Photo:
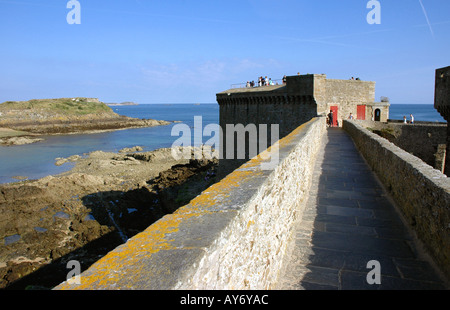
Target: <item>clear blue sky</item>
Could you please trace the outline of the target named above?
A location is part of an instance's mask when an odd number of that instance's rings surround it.
[[[263,75],[276,79],[298,73],[325,73],[329,78],[346,79],[352,76],[377,82],[377,100],[381,96],[389,97],[392,103],[434,103],[434,69],[450,65],[450,0],[422,0],[423,7],[420,0],[381,0],[381,25],[368,25],[366,17],[370,10],[366,8],[368,0],[270,0],[217,1],[213,0],[81,0],[81,25],[69,25],[65,19],[70,10],[66,8],[67,0],[0,0],[0,101],[83,96],[96,97],[105,102],[134,101],[140,103],[215,103],[215,93],[228,89],[231,84],[245,82]]]

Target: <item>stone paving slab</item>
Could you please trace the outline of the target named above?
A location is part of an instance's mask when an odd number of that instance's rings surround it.
[[[321,151],[316,161],[311,188],[302,219],[298,222],[277,289],[286,290],[439,290],[448,288],[443,280],[415,244],[414,239],[400,218],[386,192],[355,147],[351,139],[342,129],[329,129],[323,143]],[[380,272],[381,284],[368,284],[367,277],[371,269],[366,266],[372,260],[379,261],[381,268]]]

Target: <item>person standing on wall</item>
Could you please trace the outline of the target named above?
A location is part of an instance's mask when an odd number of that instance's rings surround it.
[[[333,127],[333,112],[331,109],[330,112],[328,115],[330,127]]]
[[[410,124],[414,124],[414,117],[411,113],[410,115],[410,120],[411,118],[410,123]]]

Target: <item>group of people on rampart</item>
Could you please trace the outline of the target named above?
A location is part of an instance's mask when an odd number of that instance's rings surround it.
[[[258,81],[256,85],[255,81],[247,81],[246,86],[246,88],[261,87],[271,85],[279,85],[279,83],[272,80],[271,78],[260,76],[258,79]],[[286,84],[286,75],[284,75],[282,79],[282,83],[285,84]]]
[[[273,85],[279,85],[278,82],[274,82],[271,78],[260,76],[257,83],[256,84],[254,80],[251,81],[247,81],[246,86],[246,88],[260,87],[264,86]],[[287,78],[285,74],[282,79],[282,83],[283,85],[287,83],[286,82]],[[353,77],[351,77],[350,80],[355,80],[360,81],[360,79],[358,76],[356,79]],[[300,72],[296,74],[300,76]]]

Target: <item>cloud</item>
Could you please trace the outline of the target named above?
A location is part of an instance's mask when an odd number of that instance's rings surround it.
[[[300,38],[288,37],[273,36],[273,38],[290,41],[307,43],[311,43],[336,46],[343,47],[345,47],[355,49],[362,49],[369,50],[384,51],[384,49],[378,48],[372,46],[362,45],[357,45],[331,41],[330,39],[340,38],[341,36],[333,36],[325,37],[326,40],[322,39],[304,39]],[[347,37],[352,35],[344,35],[346,36],[342,36],[343,37]],[[383,31],[378,31],[381,32],[385,32]]]
[[[167,64],[148,64],[140,66],[140,71],[145,81],[154,85],[158,85],[164,87],[179,83],[193,87],[197,87],[204,88],[214,84],[223,86],[224,83],[234,83],[236,78],[242,79],[251,78],[246,75],[250,72],[266,70],[270,67],[278,67],[278,62],[273,59],[264,59],[256,61],[249,59],[235,59],[217,60],[211,59],[206,61],[179,64],[175,63]]]

